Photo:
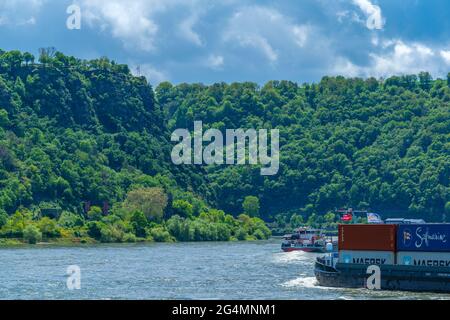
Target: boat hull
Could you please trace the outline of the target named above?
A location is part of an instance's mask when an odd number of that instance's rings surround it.
[[[439,268],[391,265],[389,266],[380,266],[381,272],[381,290],[400,291],[427,292],[446,293],[450,293],[450,268]],[[367,280],[370,275],[367,274],[367,266],[363,265],[347,264],[337,264],[335,268],[330,267],[316,261],[315,270],[315,275],[319,285],[326,287],[353,288],[367,288]]]

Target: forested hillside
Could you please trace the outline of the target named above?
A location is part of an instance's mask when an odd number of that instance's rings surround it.
[[[278,175],[273,177],[261,177],[258,169],[247,166],[215,167],[208,168],[208,177],[211,182],[210,188],[216,191],[218,206],[232,212],[237,212],[243,196],[252,194],[260,198],[266,215],[287,212],[301,214],[306,218],[314,213],[321,215],[335,208],[349,206],[355,208],[378,210],[384,215],[420,216],[426,219],[441,219],[446,207],[448,213],[450,209],[450,78],[444,80],[433,80],[427,72],[417,75],[393,77],[383,81],[371,78],[366,80],[324,77],[320,83],[302,85],[286,81],[272,81],[261,87],[253,83],[216,84],[209,86],[198,84],[173,86],[163,82],[156,90],[157,98],[169,120],[169,129],[189,126],[194,120],[202,120],[205,126],[220,128],[276,128],[280,130],[281,150],[281,167]]]
[[[84,62],[56,53],[55,57],[40,65],[24,65],[19,52],[8,52],[1,57],[0,99],[2,136],[1,151],[3,186],[0,197],[1,207],[11,213],[20,205],[27,206],[38,204],[43,201],[56,201],[66,208],[76,210],[82,201],[107,202],[113,203],[122,200],[130,185],[135,184],[153,185],[158,182],[168,186],[177,183],[186,188],[191,187],[197,190],[200,185],[201,175],[194,172],[195,167],[176,167],[171,164],[169,134],[164,116],[159,106],[155,101],[153,91],[144,78],[132,77],[127,66],[111,63],[106,59]]]
[[[30,53],[0,51],[0,234],[6,237],[22,236],[28,223],[35,224],[44,236],[63,226],[75,234],[108,241],[150,237],[154,239],[202,240],[264,238],[270,234],[255,216],[260,215],[267,220],[289,221],[292,216],[323,221],[323,216],[338,207],[366,208],[379,211],[383,215],[417,216],[440,220],[445,212],[450,213],[450,78],[433,80],[428,73],[390,78],[385,80],[324,77],[320,83],[303,85],[286,81],[272,81],[261,87],[254,83],[215,84],[211,85],[162,83],[154,91],[144,77],[133,76],[128,67],[103,58],[86,62],[48,49],[42,50],[38,64]],[[177,166],[171,163],[171,132],[178,128],[192,128],[194,120],[202,120],[205,128],[232,129],[280,129],[280,172],[275,176],[261,176],[259,166]],[[56,222],[52,219],[42,226],[38,223],[47,209],[56,209],[63,213]],[[337,220],[332,215],[325,220]]]
[[[183,240],[218,240],[266,238],[271,234],[260,219],[243,214],[236,219],[222,211],[213,209],[214,199],[207,185],[203,167],[173,166],[170,156],[172,147],[164,113],[155,99],[153,90],[144,77],[134,77],[126,65],[119,65],[104,58],[91,61],[83,61],[55,52],[51,49],[42,50],[38,64],[32,54],[15,51],[0,53],[0,238],[42,238],[77,237],[81,239],[94,239],[106,242],[129,241],[148,239],[158,241]],[[246,213],[241,206],[241,213]]]

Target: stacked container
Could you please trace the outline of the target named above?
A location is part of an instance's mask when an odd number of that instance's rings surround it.
[[[362,225],[357,224],[353,225],[339,225],[339,241],[338,245],[339,251],[339,263],[345,263],[371,265],[392,265],[396,263],[396,251],[397,225],[383,224],[384,225],[368,224]]]
[[[402,265],[437,267],[450,267],[450,224],[413,224],[409,225],[399,225],[397,235],[397,264]]]

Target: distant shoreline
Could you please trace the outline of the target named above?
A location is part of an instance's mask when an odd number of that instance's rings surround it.
[[[138,241],[134,242],[105,242],[97,241],[93,239],[59,239],[47,241],[42,241],[35,244],[31,244],[27,242],[20,239],[0,239],[0,249],[17,248],[34,248],[57,247],[82,247],[96,245],[122,245],[145,244],[172,244],[195,243],[235,243],[262,242],[272,240],[278,240],[283,237],[277,236],[273,236],[268,239],[264,239],[258,240],[259,239],[243,240],[215,241],[182,241],[160,242],[145,240]],[[89,241],[80,241],[82,240],[91,240]]]

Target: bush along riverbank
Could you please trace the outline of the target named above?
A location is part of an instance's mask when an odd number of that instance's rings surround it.
[[[168,199],[163,189],[155,187],[136,189],[129,192],[125,201],[117,204],[105,215],[104,210],[96,206],[90,207],[86,216],[64,211],[57,217],[53,218],[41,215],[49,210],[37,208],[33,211],[25,208],[20,209],[10,216],[3,212],[0,213],[0,246],[27,244],[48,243],[64,244],[79,243],[123,243],[146,242],[229,241],[262,240],[267,239],[271,236],[271,232],[260,218],[248,215],[259,209],[259,205],[255,207],[247,205],[253,201],[245,201],[244,212],[236,218],[219,210],[209,208],[202,202],[197,199],[196,207],[186,200],[174,200],[170,206],[171,217],[165,218],[167,214]]]

